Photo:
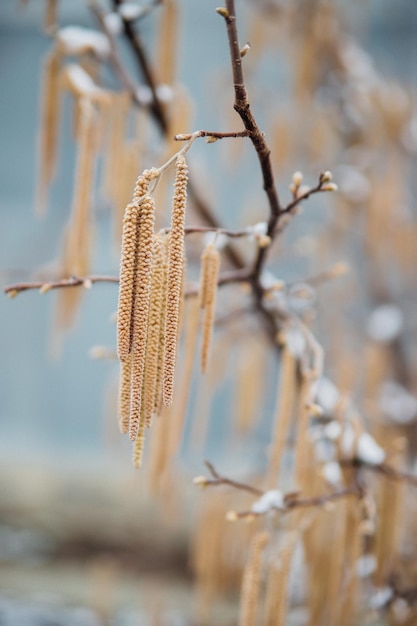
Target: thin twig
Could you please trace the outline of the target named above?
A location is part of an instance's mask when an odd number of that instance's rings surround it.
[[[233,512],[237,518],[251,517],[263,515],[271,511],[286,513],[295,508],[300,508],[319,507],[324,506],[331,502],[353,495],[363,496],[363,492],[362,488],[356,484],[350,486],[340,490],[316,496],[304,498],[297,492],[284,495],[283,500],[284,504],[281,508],[274,506],[262,513],[250,510],[239,512]],[[234,480],[221,475],[216,469],[213,464],[206,460],[205,464],[213,478],[197,477],[194,482],[203,487],[226,485],[236,489],[250,493],[258,497],[263,496],[266,492],[249,484]]]
[[[401,482],[417,487],[417,475],[412,474],[398,470],[387,463],[383,463],[376,465],[366,463],[358,458],[352,459],[344,459],[339,462],[343,466],[349,466],[358,468],[362,467],[372,471],[383,475],[387,478],[394,481]]]
[[[81,286],[88,288],[93,284],[98,283],[119,283],[119,278],[115,276],[106,276],[92,275],[83,277],[73,276],[67,278],[51,281],[20,282],[3,287],[4,293],[12,297],[19,293],[27,290],[38,289],[45,293],[48,291],[59,288],[63,288]]]
[[[226,229],[208,226],[199,227],[196,226],[192,227],[186,227],[184,230],[185,235],[188,235],[196,233],[204,234],[205,233],[214,233],[224,235],[231,238],[238,238],[250,236],[253,236],[253,232],[248,229],[243,230],[239,231],[234,231]],[[170,229],[164,229],[164,232],[168,233]]]
[[[156,82],[151,68],[141,41],[137,36],[132,22],[122,17],[124,33],[131,47],[134,52],[134,56],[140,71],[142,72],[144,78],[152,93],[152,103],[150,108],[155,119],[161,130],[165,136],[168,132],[168,124],[164,110],[157,93],[156,88]],[[113,0],[113,5],[116,11],[122,4],[123,0]]]
[[[216,132],[200,130],[197,133],[199,137],[213,138],[217,140],[228,138],[244,138],[249,136],[248,131],[232,132]],[[190,139],[195,133],[190,134],[178,134],[174,136],[174,141],[184,141]]]
[[[302,202],[307,199],[312,195],[316,194],[316,193],[328,191],[324,188],[326,183],[320,182],[316,186],[310,189],[301,195],[295,198],[282,210],[282,214],[289,213],[294,209]]]
[[[44,281],[24,282],[14,283],[3,288],[4,293],[10,297],[14,297],[19,293],[24,291],[37,289],[44,293],[54,289],[82,286],[89,289],[93,283],[119,283],[119,276],[104,276],[94,275],[83,277],[73,276],[66,278],[53,281]],[[221,286],[233,283],[245,282],[250,280],[250,276],[247,270],[234,270],[226,271],[219,275],[218,286]],[[198,294],[198,287],[186,289],[185,296],[192,296]]]
[[[263,495],[263,491],[257,488],[247,484],[224,477],[219,474],[212,463],[206,460],[204,462],[210,473],[213,476],[213,480],[207,479],[206,486],[228,485],[235,488],[239,490],[246,491],[254,495],[259,496]]]

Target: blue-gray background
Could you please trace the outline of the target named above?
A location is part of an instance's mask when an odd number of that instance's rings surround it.
[[[0,452],[4,460],[22,462],[37,459],[59,460],[108,454],[109,439],[105,424],[105,389],[109,384],[114,367],[105,362],[92,361],[88,356],[89,347],[96,344],[114,345],[114,328],[108,319],[116,307],[117,287],[110,285],[100,285],[85,293],[82,312],[77,325],[65,342],[61,359],[52,361],[49,348],[53,293],[41,297],[35,291],[22,294],[15,300],[1,299],[0,419],[1,423]],[[0,233],[1,282],[5,284],[29,277],[36,268],[51,263],[58,253],[61,233],[70,205],[73,171],[74,146],[70,138],[68,118],[63,127],[59,171],[47,217],[40,221],[34,214],[37,133],[39,113],[39,89],[42,60],[51,43],[41,32],[43,2],[31,0],[24,11],[15,0],[3,0],[0,4],[0,137],[0,207],[2,223]],[[417,81],[417,9],[414,0],[349,2],[350,28],[374,58],[378,68],[384,76],[393,76],[415,88]],[[187,86],[196,104],[195,127],[218,127],[216,109],[205,106],[210,82],[218,69],[224,70],[227,57],[225,35],[213,10],[216,5],[213,1],[184,0],[183,47],[181,51],[180,78]],[[96,243],[95,272],[114,274],[117,270],[117,254],[111,254],[109,215],[105,210],[99,213]],[[61,24],[90,24],[90,19],[82,1],[64,1],[60,3]]]

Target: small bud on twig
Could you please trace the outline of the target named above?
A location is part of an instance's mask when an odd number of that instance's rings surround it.
[[[334,183],[326,183],[328,184],[324,184],[321,188],[322,191],[337,191],[338,188],[336,184]]]
[[[201,488],[203,488],[207,487],[208,483],[206,476],[200,475],[193,479],[193,483]]]
[[[39,288],[39,292],[40,294],[44,294],[51,290],[52,289],[52,285],[49,283],[45,283]]]
[[[251,47],[248,41],[242,48],[241,47],[240,54],[240,55],[242,59],[247,53],[250,49]]]
[[[217,7],[215,10],[218,14],[226,19],[229,17],[229,11],[224,7]]]
[[[311,191],[311,188],[307,185],[302,185],[296,189],[296,197],[298,198],[307,194]]]
[[[299,171],[297,171],[293,174],[292,181],[295,187],[299,187],[301,185],[303,178],[303,176],[301,172]]]
[[[271,237],[268,236],[268,235],[258,236],[258,244],[260,248],[264,248],[268,247],[271,243]]]
[[[206,139],[206,143],[211,144],[209,143],[214,143],[218,141],[218,138],[213,136],[208,136]]]
[[[332,181],[333,176],[331,171],[325,171],[320,173],[319,180],[320,183],[324,183]]]

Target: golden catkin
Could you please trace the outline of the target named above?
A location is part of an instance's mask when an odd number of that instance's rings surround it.
[[[155,204],[152,197],[146,196],[140,204],[139,209],[139,232],[136,275],[135,282],[135,294],[133,308],[132,343],[132,378],[131,401],[131,410],[129,428],[129,438],[135,440],[138,433],[142,401],[142,391],[144,372],[150,296],[154,225],[155,215]]]
[[[156,168],[152,168],[144,171],[136,180],[135,185],[133,196],[133,201],[140,202],[143,197],[147,194],[149,189],[149,185],[151,181],[159,176],[159,172]]]
[[[160,27],[158,39],[158,65],[157,63],[160,83],[167,85],[173,85],[175,81],[175,63],[177,56],[176,51],[178,23],[178,9],[176,0],[165,0],[163,10],[161,16]]]
[[[119,295],[117,321],[117,350],[120,361],[126,361],[131,349],[131,324],[136,264],[139,208],[138,204],[129,204],[126,208],[123,223],[122,243],[119,286]]]
[[[118,419],[120,431],[123,433],[127,433],[129,428],[130,406],[131,375],[132,358],[130,354],[126,360],[121,363],[120,370],[119,396],[118,401]]]
[[[113,204],[117,205],[118,197],[117,189],[119,180],[122,175],[122,160],[121,156],[125,132],[126,121],[131,100],[129,94],[124,92],[111,95],[111,104],[109,113],[107,139],[104,157],[103,170],[101,181],[101,191],[102,195],[110,200]],[[118,206],[116,210],[120,210]]]
[[[271,459],[269,469],[268,486],[275,486],[277,482],[279,470],[293,411],[295,397],[296,383],[296,360],[294,356],[286,346],[282,350],[280,374],[274,419],[273,432],[273,437],[271,447]]]
[[[204,315],[202,325],[201,362],[201,369],[204,373],[207,369],[215,317],[215,309],[219,269],[220,265],[220,257],[219,253],[213,244],[209,244],[203,253],[202,258],[202,270],[201,293],[200,300],[202,308],[204,308]]]
[[[136,438],[134,442],[133,451],[133,463],[135,468],[138,469],[141,467],[145,439],[145,424],[144,417],[142,414],[138,431]]]
[[[125,361],[132,348],[132,319],[135,300],[137,267],[139,263],[140,232],[140,218],[142,210],[138,200],[148,192],[150,182],[154,175],[153,170],[145,170],[136,181],[133,201],[126,208],[123,220],[122,245],[121,251],[117,329],[117,344],[118,356],[121,361]]]
[[[155,418],[152,425],[152,431],[150,443],[149,460],[150,464],[149,469],[149,479],[152,492],[160,491],[163,484],[163,478],[165,469],[167,465],[169,452],[168,439],[166,435],[167,424],[169,424],[169,413],[172,408],[162,406],[162,413]]]
[[[161,315],[163,304],[164,276],[164,244],[162,235],[156,234],[154,238],[153,251],[151,296],[149,311],[148,331],[146,351],[146,356],[144,380],[144,416],[146,427],[150,426],[155,404],[160,331]]]
[[[309,480],[311,476],[311,468],[310,464],[311,460],[309,452],[311,441],[308,433],[309,419],[309,402],[311,398],[311,394],[312,382],[309,377],[304,377],[299,385],[297,414],[298,412],[298,419],[296,441],[294,453],[294,473],[295,483],[300,490],[304,492],[309,485]]]
[[[260,532],[255,535],[251,541],[248,560],[244,570],[243,577],[240,602],[239,626],[255,626],[259,623],[258,618],[261,591],[262,575],[262,566],[263,552],[269,540],[269,535],[265,532]]]
[[[165,351],[165,336],[166,314],[167,292],[168,270],[169,239],[171,235],[165,235],[163,242],[163,268],[162,291],[162,300],[161,315],[159,329],[159,340],[156,381],[154,411],[158,416],[161,412],[163,401],[163,380]]]
[[[235,418],[234,417],[236,431],[242,434],[248,431],[253,427],[261,412],[264,390],[264,383],[266,379],[266,361],[267,349],[264,341],[256,334],[245,335],[244,342],[238,348],[238,354],[236,363],[235,390],[234,396]]]
[[[57,20],[58,0],[46,0],[46,4],[45,9],[43,25],[44,31],[48,34],[52,34],[54,30],[57,26]]]
[[[43,81],[39,146],[39,162],[40,170],[38,178],[36,205],[36,211],[40,216],[46,212],[47,190],[53,179],[56,167],[59,125],[60,93],[60,79],[61,55],[56,50],[52,50],[45,60],[43,74]]]
[[[163,401],[166,406],[171,406],[173,399],[174,381],[180,313],[180,307],[184,267],[184,231],[187,194],[188,171],[185,158],[180,154],[177,159],[169,245],[168,277],[166,307],[164,372],[163,377]]]
[[[290,568],[295,546],[295,541],[289,541],[282,550],[280,555],[279,562],[271,562],[268,569],[268,573],[265,603],[265,608],[263,626],[285,626],[288,602],[288,591]]]
[[[89,273],[90,265],[91,217],[90,213],[92,189],[94,180],[95,164],[95,110],[91,102],[84,98],[80,101],[81,115],[81,120],[74,189],[68,238],[68,258],[72,273],[79,276],[84,276]]]
[[[340,618],[341,602],[346,563],[347,559],[345,538],[346,528],[348,502],[343,500],[335,503],[335,511],[332,513],[337,520],[333,522],[333,536],[331,539],[332,550],[329,551],[328,570],[328,583],[326,586],[325,604],[327,605],[327,622],[330,624],[340,624]],[[351,536],[350,541],[354,540]]]
[[[180,381],[178,397],[175,403],[173,414],[170,420],[169,439],[169,446],[171,454],[174,454],[180,444],[183,427],[187,412],[190,388],[193,372],[194,359],[198,337],[199,323],[199,307],[197,298],[189,298],[186,302],[186,313],[184,323],[184,347],[185,357],[181,367],[182,376]]]

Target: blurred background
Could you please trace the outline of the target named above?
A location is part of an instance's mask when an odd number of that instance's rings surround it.
[[[90,358],[94,345],[115,350],[114,312],[117,306],[117,286],[101,283],[85,291],[75,324],[66,332],[53,332],[58,293],[24,292],[14,300],[2,299],[0,402],[0,625],[74,626],[193,623],[194,598],[190,561],[192,531],[202,495],[193,493],[191,477],[201,471],[205,456],[240,473],[258,471],[264,467],[276,375],[274,357],[268,353],[262,414],[244,435],[235,438],[230,416],[234,405],[232,360],[211,377],[230,388],[219,392],[204,418],[204,382],[195,377],[183,444],[177,460],[175,488],[159,497],[148,488],[146,469],[136,473],[131,467],[129,445],[118,433],[115,402],[118,380],[117,361]],[[415,268],[417,241],[414,170],[417,145],[416,89],[417,85],[417,7],[414,1],[296,2],[291,13],[289,1],[238,2],[241,40],[252,44],[246,67],[250,100],[271,145],[280,193],[288,198],[292,172],[302,169],[307,183],[314,184],[321,169],[331,169],[341,192],[338,198],[313,199],[293,221],[273,259],[280,280],[301,282],[343,260],[351,265],[351,272],[337,284],[325,284],[310,308],[319,311],[314,323],[318,338],[328,350],[328,373],[345,389],[351,390],[372,415],[371,388],[380,398],[382,382],[399,386],[384,393],[415,397]],[[49,194],[47,216],[35,216],[36,179],[38,174],[42,65],[52,41],[42,30],[45,2],[4,0],[0,5],[1,84],[0,107],[0,206],[2,219],[0,255],[2,285],[54,274],[72,197],[75,151],[70,104],[66,99],[61,118],[57,174]],[[233,111],[226,35],[213,1],[180,0],[177,75],[188,105],[188,125],[174,132],[191,132],[196,129],[239,130],[240,124]],[[200,185],[226,226],[236,228],[267,219],[255,155],[235,143],[210,146],[198,142],[193,146],[191,165]],[[93,273],[117,275],[119,261],[111,205],[96,187]],[[389,373],[370,383],[363,365],[381,357],[380,351],[360,352],[369,339],[383,342],[369,317],[381,306],[392,306],[387,315],[401,316],[401,336],[390,354]],[[97,26],[83,0],[58,2],[59,25]],[[140,23],[140,31],[151,57],[159,19],[159,8]],[[218,602],[216,624],[234,624],[235,595]],[[155,146],[143,158],[143,167],[161,164],[163,153],[154,127],[146,135]],[[218,330],[231,336],[230,346],[239,344],[237,323]],[[120,42],[121,53],[129,72],[137,72],[127,48]],[[416,437],[413,407],[405,431],[410,440]],[[195,435],[192,424],[207,418],[206,435]],[[229,314],[228,304],[221,300],[220,314]],[[110,74],[104,78],[110,86],[117,84]]]

